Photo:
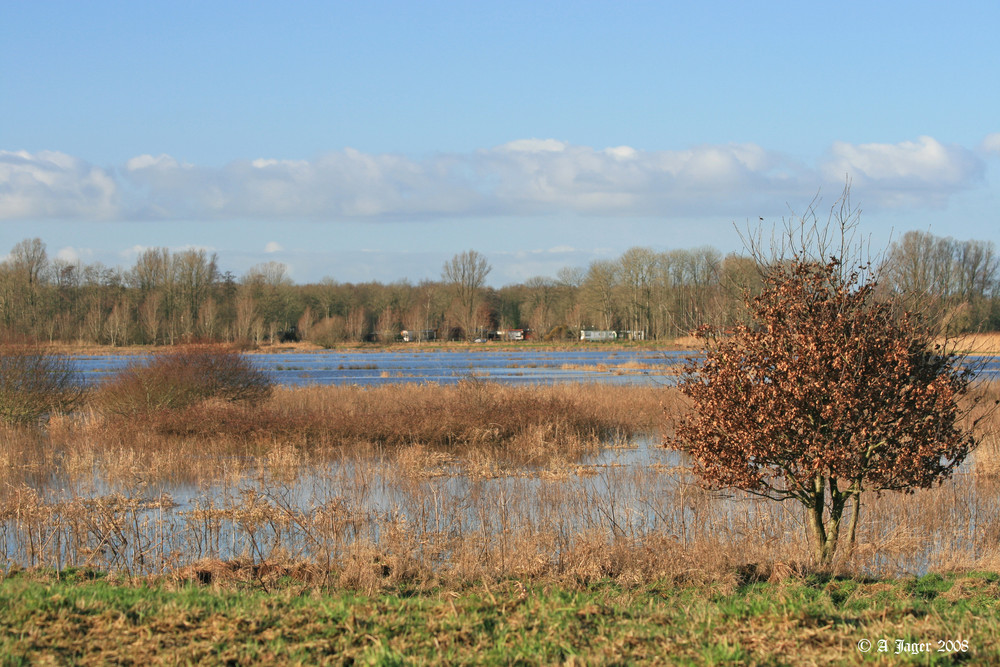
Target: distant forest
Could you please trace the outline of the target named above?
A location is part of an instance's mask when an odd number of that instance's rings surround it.
[[[439,281],[351,284],[328,280],[309,284],[293,284],[281,262],[260,263],[241,276],[222,270],[217,255],[201,250],[148,249],[128,268],[69,262],[48,257],[45,244],[38,238],[20,241],[0,265],[0,315],[6,335],[55,342],[112,345],[167,345],[192,340],[233,342],[252,346],[283,340],[306,340],[328,347],[347,342],[401,340],[404,329],[411,340],[485,338],[501,330],[525,330],[536,340],[578,339],[581,329],[613,330],[655,341],[686,335],[701,324],[728,326],[743,318],[743,293],[756,287],[759,277],[756,261],[744,255],[723,255],[711,246],[660,252],[644,247],[631,248],[616,259],[596,261],[585,267],[563,267],[555,277],[536,277],[497,289],[485,285],[490,269],[487,258],[475,251],[463,252],[444,264]],[[879,290],[898,295],[904,308],[921,312],[930,322],[952,333],[1000,329],[1000,289],[996,248],[991,241],[960,241],[911,230],[890,246]]]

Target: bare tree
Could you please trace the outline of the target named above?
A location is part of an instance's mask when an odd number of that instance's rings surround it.
[[[209,296],[202,303],[198,310],[197,325],[199,335],[207,339],[214,339],[215,337],[218,320],[218,308],[215,299]]]
[[[151,292],[140,305],[138,311],[139,324],[143,334],[147,342],[155,345],[158,341],[161,324],[161,304],[162,298],[160,292]]]
[[[123,344],[127,336],[129,324],[132,320],[131,314],[132,306],[125,297],[115,302],[105,322],[104,329],[108,342],[112,346],[118,346]]]
[[[618,308],[615,290],[618,278],[619,264],[610,260],[598,260],[590,264],[582,287],[583,297],[590,313],[595,320],[587,323],[592,326],[596,325],[603,329],[612,329],[618,317]]]
[[[39,284],[48,262],[45,244],[38,238],[24,240],[15,245],[11,251],[10,260],[15,271],[25,282],[29,288],[34,288]]]
[[[399,313],[391,306],[386,306],[381,312],[378,317],[376,325],[376,331],[378,338],[378,342],[385,344],[394,342],[400,329],[399,324]]]
[[[253,297],[247,290],[241,290],[241,292],[237,297],[235,319],[233,323],[232,335],[234,340],[241,343],[245,343],[249,342],[254,326],[255,321],[259,319],[257,313],[257,307]]]
[[[945,331],[955,333],[996,324],[992,320],[993,303],[1000,285],[1000,260],[992,243],[972,240],[961,242],[949,237],[938,237],[928,232],[910,230],[892,245],[887,266],[887,289],[901,298],[902,306],[907,310],[919,313],[936,323]]]
[[[650,328],[651,322],[654,276],[657,263],[657,255],[652,249],[643,247],[633,247],[626,251],[619,260],[620,266],[617,273],[626,315],[626,327],[632,331],[642,331],[651,335]]]
[[[5,277],[4,294],[0,299],[3,309],[3,319],[9,324],[15,325],[24,333],[36,333],[36,325],[41,318],[39,313],[41,285],[48,262],[44,243],[38,238],[22,240],[12,248],[8,262],[9,271]]]
[[[169,286],[172,281],[171,256],[167,248],[148,248],[139,255],[129,275],[129,282],[135,287],[145,292],[161,289]]]
[[[456,301],[459,324],[462,328],[467,339],[474,338],[482,290],[487,276],[492,269],[486,258],[474,250],[468,250],[455,256],[442,267],[442,279],[451,286]]]
[[[178,292],[180,306],[178,310],[181,318],[180,324],[181,332],[188,335],[193,332],[197,322],[197,315],[202,304],[209,294],[219,275],[217,257],[213,252],[210,256],[204,249],[190,249],[174,255],[172,261],[173,273]]]

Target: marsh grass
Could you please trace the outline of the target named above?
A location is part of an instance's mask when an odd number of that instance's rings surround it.
[[[164,411],[185,409],[207,399],[254,405],[267,398],[271,390],[271,383],[266,373],[256,368],[251,359],[236,349],[218,345],[190,344],[155,354],[151,359],[133,361],[97,388],[90,402],[103,412],[128,418],[141,418]]]
[[[559,366],[561,370],[588,371],[602,373],[610,373],[616,375],[677,375],[681,367],[673,360],[669,364],[659,363],[651,363],[640,361],[630,361],[617,364],[604,363],[592,364],[564,363]]]
[[[270,400],[252,406],[213,398],[177,408],[152,411],[141,419],[123,418],[97,410],[91,412],[72,433],[60,428],[54,436],[63,440],[83,432],[87,440],[128,449],[158,448],[184,451],[195,447],[203,454],[255,454],[284,442],[306,449],[351,448],[367,443],[392,449],[417,445],[451,451],[487,448],[525,462],[598,446],[604,441],[627,438],[654,429],[661,418],[662,393],[654,388],[611,388],[595,385],[517,388],[467,379],[456,385],[414,384],[363,388],[351,386],[312,386],[294,389],[276,387]]]
[[[980,332],[960,335],[956,338],[944,342],[952,345],[958,349],[972,354],[993,355],[1000,354],[1000,333],[994,332]]]
[[[279,388],[256,407],[215,399],[130,420],[92,408],[51,419],[45,429],[7,426],[0,431],[0,563],[23,566],[99,568],[131,579],[158,573],[194,582],[240,580],[271,589],[282,576],[310,587],[347,588],[371,594],[404,586],[415,590],[456,589],[477,581],[493,587],[514,580],[579,588],[607,580],[630,589],[654,582],[730,586],[749,581],[783,581],[813,572],[802,514],[793,506],[702,488],[680,455],[657,448],[655,430],[678,397],[671,389],[590,385],[511,387],[470,380],[456,385]],[[865,498],[855,554],[835,564],[836,572],[867,576],[1000,568],[1000,481],[996,474],[998,422],[994,413],[985,420],[984,443],[967,467],[940,487],[910,495],[889,493]]]

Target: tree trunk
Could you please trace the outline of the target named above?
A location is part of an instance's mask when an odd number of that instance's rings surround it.
[[[860,493],[854,493],[855,501],[853,511],[849,525],[847,549],[845,554],[846,558],[851,556],[856,542],[856,533],[860,512]]]
[[[840,527],[844,508],[847,501],[854,493],[839,491],[836,479],[819,476],[814,479],[814,492],[807,507],[814,554],[817,564],[824,569],[831,566],[837,551]],[[826,505],[825,500],[827,486],[830,493],[830,515],[828,520],[825,516]],[[853,532],[855,527],[852,522],[850,539],[853,544]],[[856,521],[857,508],[853,520]]]
[[[814,502],[807,508],[808,512],[810,532],[813,546],[813,555],[817,563],[821,568],[825,568],[829,563],[830,559],[829,555],[829,537],[824,519],[824,513],[825,507],[821,500],[818,502]]]

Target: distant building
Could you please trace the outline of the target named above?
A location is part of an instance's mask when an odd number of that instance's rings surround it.
[[[580,341],[609,341],[616,340],[618,336],[616,331],[588,330],[581,330],[580,335]]]
[[[510,330],[499,330],[496,332],[498,340],[511,341],[520,341],[525,340],[525,331],[522,329],[512,329]]]
[[[434,340],[436,339],[436,331],[433,329],[426,329],[424,330],[403,330],[400,334],[403,342],[416,342]]]

